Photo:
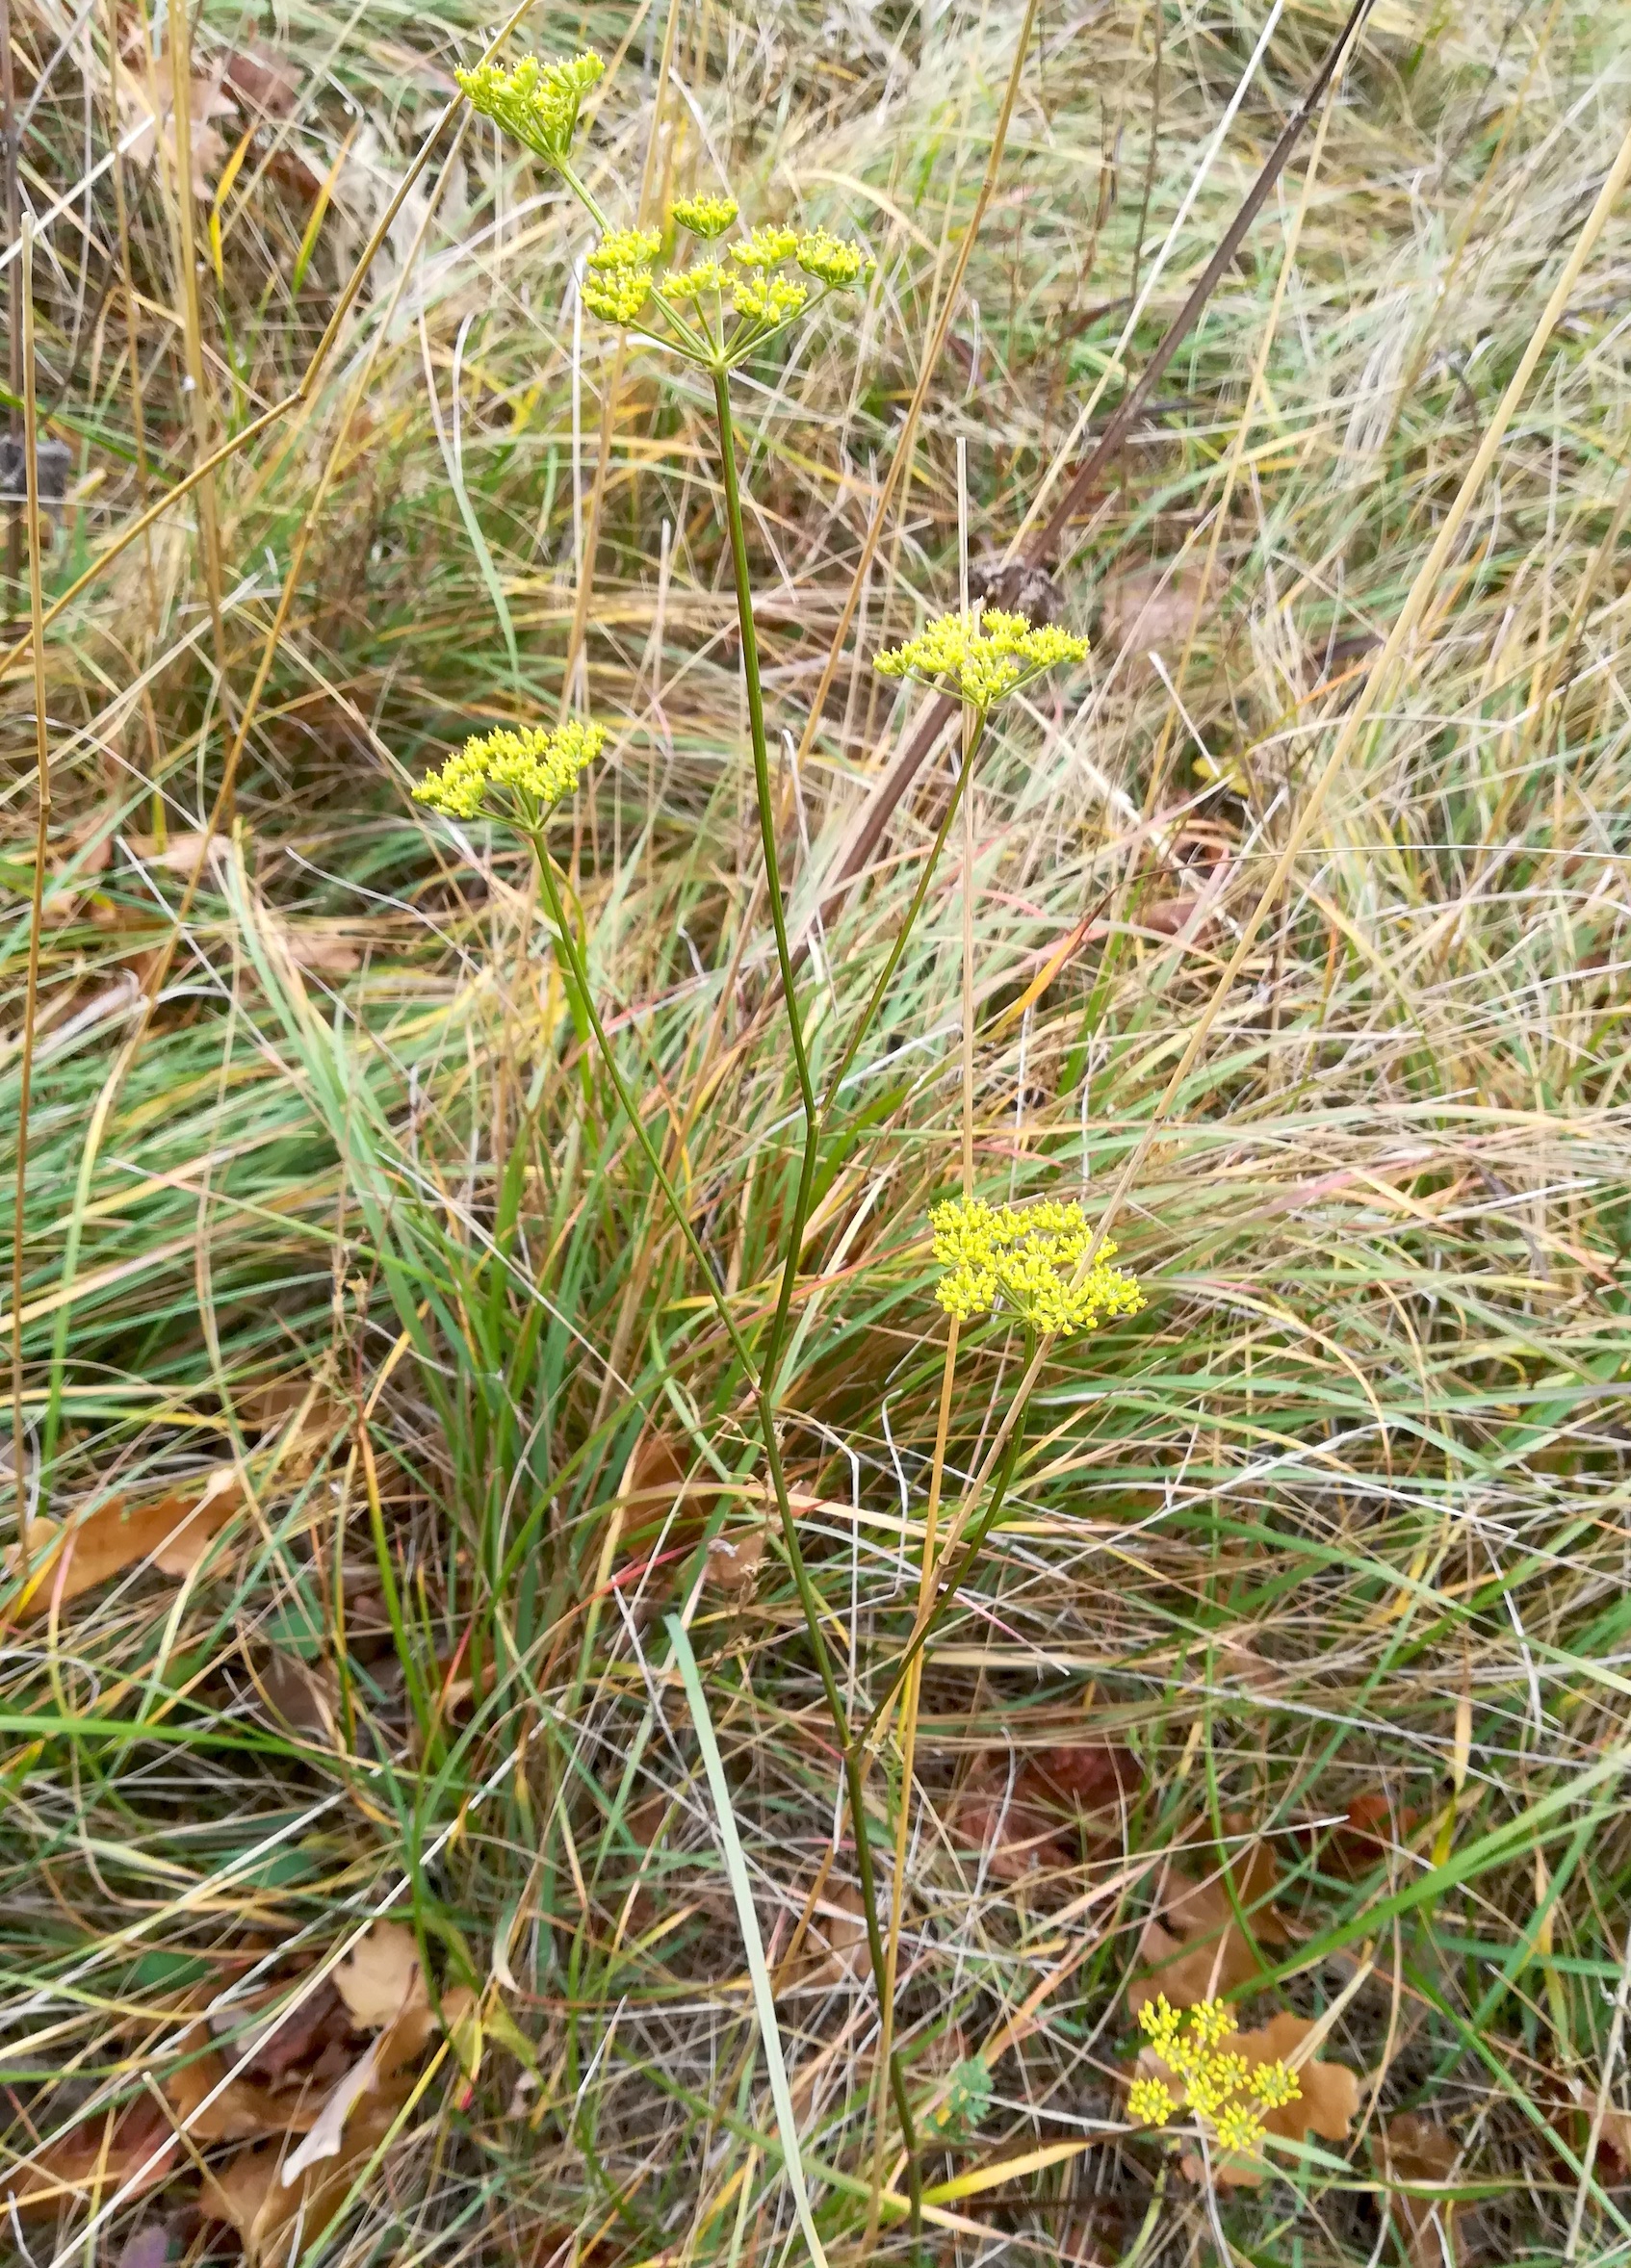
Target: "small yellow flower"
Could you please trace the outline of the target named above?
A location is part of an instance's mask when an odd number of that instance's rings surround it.
[[[1178,2107],[1175,2098],[1167,2087],[1157,2079],[1140,2078],[1134,2080],[1129,2088],[1127,2101],[1127,2114],[1129,2122],[1135,2125],[1160,2126],[1170,2124]]]
[[[733,308],[738,315],[770,327],[779,327],[790,321],[802,310],[810,296],[808,286],[784,276],[768,277],[756,273],[742,276],[735,281],[732,294]]]
[[[908,679],[952,692],[982,713],[1053,666],[1085,657],[1088,641],[1051,626],[1032,627],[1023,615],[989,609],[978,615],[947,614],[932,619],[916,638],[875,657],[874,667],[887,678]]]
[[[663,291],[666,296],[680,304],[692,302],[705,294],[715,293],[723,289],[728,281],[726,272],[716,261],[705,260],[686,270],[669,271],[663,278]]]
[[[644,308],[651,291],[652,277],[649,270],[631,268],[605,274],[588,273],[584,276],[582,291],[582,303],[592,314],[614,324],[625,325],[634,322]]]
[[[931,1209],[935,1259],[943,1271],[936,1293],[943,1309],[964,1321],[991,1309],[999,1297],[1036,1331],[1066,1336],[1095,1327],[1102,1317],[1138,1312],[1146,1303],[1133,1277],[1110,1265],[1117,1247],[1106,1240],[1080,1282],[1074,1280],[1092,1242],[1092,1230],[1078,1202],[1048,1201],[1022,1209],[956,1198]]]
[[[744,268],[774,268],[794,255],[799,240],[797,232],[790,228],[767,223],[750,231],[742,240],[731,247],[731,257]]]
[[[1302,2091],[1297,2074],[1282,2060],[1258,2068],[1253,2075],[1253,2091],[1259,2104],[1265,2109],[1277,2109],[1302,2099]]]
[[[573,58],[543,64],[531,56],[511,67],[484,63],[472,71],[455,71],[455,80],[475,109],[509,131],[537,154],[558,167],[570,153],[583,96],[603,76],[605,65],[599,55],[586,51]]]
[[[1216,2118],[1216,2134],[1219,2145],[1225,2152],[1247,2153],[1255,2152],[1264,2139],[1265,2130],[1261,2123],[1248,2106],[1234,2101],[1220,2110]]]
[[[529,825],[575,789],[582,768],[598,755],[607,737],[604,727],[577,719],[553,730],[528,727],[518,732],[502,729],[471,738],[412,789],[415,799],[450,816],[470,820],[482,815],[512,818]]]
[[[611,274],[631,269],[650,269],[661,245],[660,235],[656,230],[618,227],[608,229],[586,259],[586,267],[602,274]]]
[[[1235,2031],[1235,2016],[1227,2003],[1213,1999],[1178,2012],[1162,1996],[1139,2008],[1138,2021],[1154,2052],[1181,2084],[1183,2104],[1212,2131],[1218,2147],[1228,2153],[1254,2154],[1267,2136],[1262,2114],[1301,2099],[1298,2075],[1282,2060],[1253,2068],[1243,2053],[1223,2047]],[[1128,2094],[1128,2117],[1141,2124],[1169,2124],[1178,2105],[1161,2080],[1136,2079]],[[1168,2105],[1160,2118],[1149,2115],[1159,2095]]]
[[[673,218],[677,224],[693,234],[706,239],[716,238],[732,225],[738,216],[738,208],[735,199],[724,194],[705,193],[676,201],[672,209]]]
[[[800,236],[795,248],[795,257],[801,270],[832,288],[841,290],[853,287],[874,264],[871,255],[859,245],[837,238],[819,226],[816,231]]]

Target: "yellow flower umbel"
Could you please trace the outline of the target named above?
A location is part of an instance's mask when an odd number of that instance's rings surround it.
[[[564,168],[577,129],[582,98],[604,74],[605,65],[599,55],[586,51],[575,57],[543,64],[533,57],[508,67],[486,63],[470,71],[454,71],[457,84],[478,112],[492,118],[557,169]]]
[[[672,217],[679,226],[704,239],[712,239],[724,233],[736,220],[738,209],[736,199],[725,194],[704,193],[677,200],[672,209]]]
[[[953,613],[932,619],[918,636],[877,656],[873,666],[887,678],[911,680],[953,695],[984,715],[990,709],[1056,665],[1082,660],[1088,651],[1087,640],[1051,626],[1032,626],[1023,615],[995,609],[975,614]]]
[[[1022,1209],[959,1198],[938,1204],[931,1212],[934,1258],[943,1271],[936,1293],[943,1309],[964,1322],[994,1307],[999,1298],[1038,1333],[1064,1336],[1095,1328],[1103,1317],[1137,1313],[1146,1303],[1133,1276],[1110,1265],[1117,1249],[1109,1240],[1101,1244],[1085,1275],[1076,1279],[1092,1242],[1092,1230],[1078,1202],[1051,1200]]]
[[[582,768],[598,755],[608,735],[600,725],[573,720],[556,729],[499,730],[471,738],[412,789],[415,799],[449,816],[469,820],[483,816],[506,819],[525,828],[533,828],[553,806],[574,792]]]
[[[1162,1995],[1140,2009],[1138,2020],[1155,2053],[1181,2083],[1184,2102],[1213,2131],[1219,2148],[1230,2153],[1251,2153],[1261,2146],[1266,2130],[1261,2114],[1300,2100],[1302,2091],[1296,2073],[1282,2060],[1253,2068],[1242,2054],[1224,2051],[1222,2044],[1235,2029],[1234,2013],[1222,2001],[1210,2000],[1182,2011],[1174,2009]],[[1136,2125],[1164,2126],[1172,2124],[1179,2102],[1163,2080],[1141,2076],[1128,2089],[1127,2117]]]

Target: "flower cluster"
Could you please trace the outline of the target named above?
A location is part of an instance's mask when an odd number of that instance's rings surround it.
[[[604,727],[574,719],[553,730],[529,727],[518,732],[501,729],[470,739],[413,788],[414,798],[452,817],[473,819],[483,815],[508,817],[529,825],[575,790],[582,769],[598,755],[607,737]]]
[[[1235,2030],[1234,2013],[1223,2001],[1209,2000],[1183,2011],[1174,2009],[1163,1995],[1140,2008],[1139,2023],[1157,2055],[1181,2083],[1183,2101],[1214,2129],[1219,2146],[1230,2152],[1252,2152],[1260,2146],[1266,2131],[1261,2114],[1300,2100],[1302,2091],[1296,2073],[1281,2059],[1253,2068],[1243,2054],[1224,2051],[1223,2044]],[[1164,2126],[1172,2123],[1179,2101],[1162,2080],[1142,2076],[1128,2089],[1128,2117],[1138,2125]]]
[[[567,160],[578,124],[582,98],[604,74],[605,65],[599,55],[586,51],[573,58],[543,64],[531,57],[510,67],[484,63],[472,71],[455,71],[456,82],[477,112],[488,116],[557,168]]]
[[[634,228],[616,228],[608,230],[588,257],[581,293],[585,306],[604,320],[621,324],[632,322],[645,306],[652,288],[652,269],[661,243],[659,232]]]
[[[1023,615],[991,608],[979,614],[952,613],[932,619],[918,636],[876,657],[874,666],[884,677],[911,680],[952,693],[982,713],[1050,668],[1085,657],[1088,641],[1052,626],[1032,626]]]
[[[1050,1200],[1023,1209],[960,1198],[943,1202],[931,1211],[934,1258],[943,1271],[936,1295],[944,1310],[963,1321],[992,1308],[999,1297],[1036,1331],[1063,1336],[1095,1328],[1102,1317],[1137,1313],[1146,1303],[1133,1276],[1110,1265],[1117,1247],[1105,1240],[1083,1275],[1080,1270],[1092,1244],[1092,1231],[1078,1202]]]
[[[736,220],[738,209],[737,201],[727,194],[702,193],[691,197],[676,200],[671,214],[677,225],[704,239],[712,239],[723,234]]]

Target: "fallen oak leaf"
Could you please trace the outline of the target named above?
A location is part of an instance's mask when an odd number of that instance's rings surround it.
[[[1161,1994],[1176,2007],[1192,2006],[1212,1998],[1227,1998],[1264,1972],[1256,1945],[1282,1946],[1289,1942],[1289,1931],[1269,1901],[1278,1883],[1278,1863],[1268,1845],[1259,1843],[1207,1878],[1200,1879],[1172,1865],[1162,1878],[1159,1917],[1152,1915],[1141,1935],[1139,1952],[1149,1971],[1129,1983],[1126,1999],[1133,2014]],[[1250,1932],[1241,1926],[1240,1914],[1249,1920]]]
[[[243,1505],[244,1489],[233,1468],[221,1466],[203,1481],[135,1506],[120,1493],[63,1521],[32,1520],[29,1525],[29,1580],[15,1606],[24,1620],[45,1613],[54,1603],[65,1604],[139,1562],[148,1560],[161,1573],[184,1579],[197,1567],[213,1540]],[[14,1547],[8,1557],[8,1571],[20,1572],[21,1556]]]

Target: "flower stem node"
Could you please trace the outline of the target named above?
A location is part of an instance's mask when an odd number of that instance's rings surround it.
[[[875,657],[874,666],[884,677],[914,681],[952,694],[982,714],[1053,667],[1085,658],[1088,641],[1053,626],[1032,626],[1023,615],[990,608],[982,613],[951,613],[932,619],[919,635]]]
[[[517,732],[504,729],[471,738],[413,788],[414,799],[449,816],[467,820],[484,816],[508,820],[524,828],[533,827],[552,807],[575,791],[582,769],[601,752],[608,735],[601,725],[575,719],[552,730],[528,727]]]
[[[547,63],[529,57],[510,67],[485,63],[471,71],[455,71],[456,82],[477,112],[489,117],[557,168],[568,159],[578,124],[582,98],[604,75],[605,64],[599,56],[587,50],[572,58]]]
[[[936,1294],[941,1307],[963,1322],[993,1309],[999,1299],[1036,1331],[1060,1337],[1096,1328],[1102,1318],[1138,1313],[1146,1303],[1133,1276],[1110,1265],[1117,1248],[1109,1240],[1100,1244],[1086,1274],[1076,1280],[1094,1234],[1078,1202],[1051,1200],[1025,1208],[993,1207],[977,1199],[955,1198],[939,1204],[930,1213],[934,1257],[942,1271]]]
[[[673,221],[688,232],[704,239],[713,239],[723,234],[737,219],[738,208],[736,200],[727,194],[705,193],[676,201],[672,209]]]

